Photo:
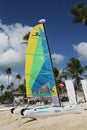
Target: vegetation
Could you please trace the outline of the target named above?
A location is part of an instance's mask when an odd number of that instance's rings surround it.
[[[28,41],[28,40],[30,33],[30,32],[24,36],[23,39],[27,41]]]
[[[1,86],[0,84],[0,89],[2,95],[3,93],[3,89],[5,88],[3,84]]]
[[[24,42],[20,43],[22,44],[26,44],[27,45],[28,44],[28,40],[30,33],[30,32],[23,37]]]
[[[84,78],[83,77],[83,75],[85,71],[87,68],[87,66],[85,66],[83,67],[80,62],[77,58],[72,57],[67,64],[67,65],[65,69],[66,69],[66,73],[68,77],[70,77],[75,80],[75,84],[77,88],[80,86],[80,79]]]
[[[70,10],[69,13],[70,15],[74,16],[74,18],[72,22],[73,23],[83,23],[86,27],[87,25],[87,9],[85,3],[81,2],[83,3],[77,3],[75,6],[75,8]]]
[[[20,81],[22,77],[20,74],[18,74],[14,77],[16,77],[18,81],[18,87],[15,91],[14,84],[14,83],[9,81],[10,74],[12,73],[11,68],[7,68],[6,70],[5,68],[5,71],[8,76],[8,82],[7,86],[4,86],[2,83],[0,86],[0,94],[1,94],[0,98],[0,102],[3,103],[8,103],[13,102],[13,94],[14,92],[17,93],[15,92],[20,93],[24,93],[22,94],[26,95],[25,84],[25,79],[23,83],[24,84],[20,84]],[[4,91],[3,92],[3,90],[4,90]]]
[[[17,74],[16,77],[18,80],[18,87],[20,85],[20,81],[22,77],[21,76],[20,74]]]

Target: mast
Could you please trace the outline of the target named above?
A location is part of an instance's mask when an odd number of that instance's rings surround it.
[[[53,66],[51,55],[50,49],[47,36],[46,31],[44,24],[46,21],[45,19],[41,19],[40,21],[39,19],[39,23],[43,24],[43,26],[46,38],[48,48],[50,59],[52,67],[53,74],[56,87],[57,95],[58,100],[60,107],[61,105],[60,98],[59,97],[59,93],[57,87],[56,80],[54,75]]]

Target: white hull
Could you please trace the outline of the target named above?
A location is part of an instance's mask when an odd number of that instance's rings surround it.
[[[58,106],[54,106],[49,105],[45,106],[41,106],[33,108],[32,108],[28,110],[28,107],[23,113],[25,117],[40,118],[41,117],[42,118],[50,116],[53,116],[61,114],[72,113],[81,113],[81,109],[80,105],[64,106],[66,107]]]

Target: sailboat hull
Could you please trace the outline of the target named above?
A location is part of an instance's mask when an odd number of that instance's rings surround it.
[[[48,105],[46,106],[41,106],[33,108],[28,110],[28,108],[26,109],[25,110],[23,114],[25,117],[40,118],[48,117],[49,116],[53,116],[61,114],[72,113],[81,113],[81,109],[80,105],[64,106],[66,107],[62,106],[58,106],[54,105],[55,106]]]

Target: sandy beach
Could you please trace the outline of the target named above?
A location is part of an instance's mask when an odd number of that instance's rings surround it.
[[[0,111],[0,130],[7,130],[5,129],[12,130],[87,130],[87,110],[83,110],[87,108],[87,104],[82,104],[83,108],[82,106],[82,112],[79,114],[64,114],[55,116],[51,116],[41,119],[42,118],[35,120],[31,121],[33,120],[29,118],[24,118],[18,115],[12,114],[11,115],[10,111]]]

